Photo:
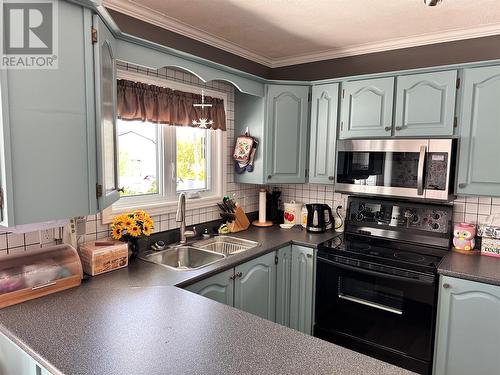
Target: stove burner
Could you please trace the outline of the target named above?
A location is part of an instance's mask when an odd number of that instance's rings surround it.
[[[400,252],[402,253],[396,253],[395,252],[394,257],[405,261],[414,262],[423,262],[425,259],[425,257],[421,255],[413,253],[409,253],[405,252],[404,253]]]
[[[349,249],[354,250],[358,250],[365,251],[363,250],[368,250],[372,247],[370,245],[362,243],[358,243],[354,242],[355,243],[350,243],[348,246]]]

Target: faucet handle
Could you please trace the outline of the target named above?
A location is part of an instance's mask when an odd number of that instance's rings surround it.
[[[186,230],[185,232],[185,236],[188,237],[193,237],[197,236],[197,233],[196,228],[194,225],[192,230]]]

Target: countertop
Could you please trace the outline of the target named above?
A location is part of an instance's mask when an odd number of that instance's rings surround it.
[[[46,369],[57,375],[97,374],[101,375],[122,374],[375,374],[413,374],[408,371],[336,345],[318,339],[175,287],[172,285],[185,285],[292,242],[313,247],[334,236],[333,232],[318,235],[295,230],[291,231],[274,228],[253,228],[237,236],[261,242],[260,247],[228,258],[222,262],[194,272],[178,272],[138,260],[132,261],[130,267],[93,278],[79,287],[0,310],[0,331],[12,340]]]
[[[500,286],[500,258],[496,258],[490,256],[461,254],[450,250],[450,251],[443,259],[438,267],[438,273],[442,275],[454,277],[468,280],[491,284]]]

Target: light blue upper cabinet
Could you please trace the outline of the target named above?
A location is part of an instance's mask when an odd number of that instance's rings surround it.
[[[312,91],[310,138],[309,165],[309,182],[313,183],[334,184],[335,168],[335,152],[338,108],[338,100],[339,84],[335,83],[326,85],[313,86]]]
[[[277,252],[277,274],[276,297],[276,323],[289,327],[290,325],[290,308],[291,286],[291,274],[292,252],[291,245],[280,248]]]
[[[449,136],[453,135],[456,90],[457,74],[457,70],[452,71],[447,71],[410,75],[406,75],[397,77],[396,104],[394,125],[395,123],[395,136],[407,137],[416,136]]]
[[[276,275],[275,252],[272,252],[235,267],[235,292],[234,307],[272,321],[275,321],[276,291]]]
[[[500,196],[500,165],[498,161],[498,156],[500,141],[500,66],[485,67],[465,69],[463,76],[463,86],[461,110],[459,121],[460,146],[458,163],[457,194]]]
[[[307,334],[312,334],[312,328],[313,299],[314,279],[314,249],[307,247],[292,245],[292,263],[291,286],[290,326],[292,328]]]
[[[57,69],[4,69],[0,74],[0,86],[2,103],[1,118],[0,153],[2,190],[4,197],[3,220],[0,224],[6,226],[25,224],[90,214],[97,211],[95,176],[90,173],[89,161],[95,164],[95,116],[93,104],[87,105],[94,94],[91,33],[92,19],[91,11],[66,1],[58,1]]]
[[[342,86],[341,111],[341,121],[339,138],[343,139],[352,138],[381,137],[391,136],[394,86],[394,77],[345,82]]]
[[[309,86],[269,85],[267,95],[267,130],[265,134],[266,147],[265,154],[267,161],[267,183],[305,183],[307,140],[308,100]]]
[[[116,76],[116,42],[114,37],[101,20],[99,16],[94,15],[93,20],[93,26],[97,33],[97,40],[94,44],[95,85],[97,148],[97,184],[96,189],[99,209],[101,210],[109,206],[120,198],[118,190],[117,136],[116,135],[116,93],[117,89]]]
[[[234,283],[233,281],[234,269],[230,269],[200,281],[185,288],[187,290],[211,299],[218,302],[231,306],[233,306],[234,298]]]
[[[434,365],[433,375],[491,375],[500,373],[500,358],[499,354],[500,338],[500,287],[471,281],[454,278],[441,276],[439,296]]]

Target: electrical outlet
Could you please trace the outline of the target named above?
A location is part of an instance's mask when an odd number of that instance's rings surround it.
[[[53,228],[49,228],[49,229],[40,230],[39,232],[40,238],[40,244],[45,244],[50,243],[54,241],[54,230]]]

